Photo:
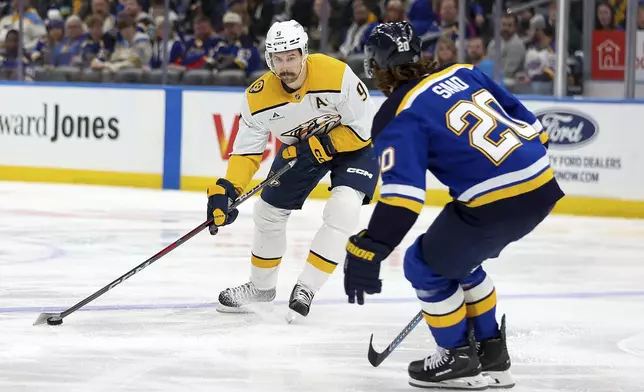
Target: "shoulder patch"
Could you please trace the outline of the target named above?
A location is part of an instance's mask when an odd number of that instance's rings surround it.
[[[248,87],[245,94],[251,115],[254,115],[269,109],[284,105],[290,101],[284,93],[280,85],[280,80],[271,72],[267,72],[265,75],[254,81],[252,85]]]
[[[251,86],[249,90],[249,93],[253,94],[262,91],[264,87],[264,80],[262,79],[260,79]]]

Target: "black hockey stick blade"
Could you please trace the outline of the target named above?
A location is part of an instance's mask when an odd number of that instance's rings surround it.
[[[368,355],[368,359],[372,366],[376,367],[380,365],[393,351],[411,332],[420,322],[423,318],[422,310],[412,319],[398,335],[387,347],[383,352],[376,351],[373,345],[373,333],[371,336],[369,346]]]
[[[103,295],[148,266],[169,253],[206,228],[213,224],[213,219],[208,219],[195,228],[142,263],[75,305],[59,313],[43,313],[39,315],[33,325],[39,325],[43,324],[54,325],[61,325],[63,319],[89,303]],[[229,209],[234,209],[249,198],[276,180],[293,167],[297,163],[297,158],[291,160],[279,170],[250,190],[240,196],[230,205]]]
[[[380,365],[384,360],[388,356],[381,353],[377,352],[373,346],[373,342],[374,334],[371,334],[369,345],[368,355],[368,359],[372,366],[376,367]]]
[[[33,324],[34,325],[38,325],[47,323],[47,320],[51,318],[52,320],[61,319],[62,321],[61,313],[41,313]]]

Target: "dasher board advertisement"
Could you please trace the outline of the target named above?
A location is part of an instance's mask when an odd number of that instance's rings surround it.
[[[0,86],[0,94],[3,98],[0,107],[0,166],[87,170],[112,172],[161,174],[163,170],[165,119],[164,115],[165,95],[163,90],[93,88],[17,86]]]

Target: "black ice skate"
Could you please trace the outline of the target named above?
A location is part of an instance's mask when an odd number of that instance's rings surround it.
[[[476,354],[476,350],[472,336],[470,336],[470,345],[453,349],[446,349],[438,347],[436,352],[430,356],[422,360],[411,362],[408,369],[409,375],[409,385],[421,388],[436,388],[466,390],[484,390],[488,388],[488,383],[481,373],[481,365]]]
[[[287,322],[290,323],[296,318],[296,314],[306,317],[310,311],[311,303],[315,294],[312,290],[302,283],[298,282],[294,287],[289,300],[289,306],[290,310],[287,315]]]
[[[249,305],[258,304],[266,304],[270,303],[275,299],[276,293],[276,289],[274,288],[267,290],[259,290],[251,281],[240,286],[229,288],[221,292],[219,296],[219,302],[216,307],[216,311],[227,313],[253,313],[253,309]]]
[[[506,343],[505,322],[505,315],[503,315],[500,327],[500,336],[482,341],[478,344],[478,355],[482,368],[483,375],[486,379],[490,388],[512,388],[515,384],[510,371],[511,363]]]

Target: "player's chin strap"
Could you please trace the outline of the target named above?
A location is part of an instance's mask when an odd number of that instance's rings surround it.
[[[309,55],[304,55],[303,53],[302,59],[300,72],[299,72],[297,77],[296,79],[300,77],[300,76],[304,70],[306,62],[307,56]]]
[[[45,324],[52,325],[57,325],[62,324],[63,319],[79,309],[103,295],[132,276],[139,272],[151,264],[169,253],[206,228],[213,224],[213,219],[210,218],[150,258],[102,288],[96,292],[70,308],[59,313],[41,313],[33,325]],[[230,205],[229,210],[236,208],[245,201],[276,180],[293,167],[299,159],[295,158],[290,161],[274,174],[263,181],[246,193],[240,196]]]
[[[308,55],[308,54],[305,55],[303,49],[300,49],[302,56],[301,67],[299,72],[296,78],[296,80],[300,77],[304,69]]]

